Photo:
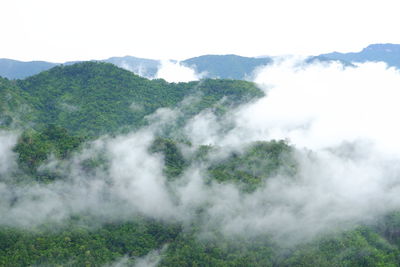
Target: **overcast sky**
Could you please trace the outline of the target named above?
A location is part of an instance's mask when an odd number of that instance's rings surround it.
[[[207,54],[227,54],[231,53],[248,56],[295,54],[308,55],[334,51],[346,52],[359,50],[371,43],[400,43],[400,18],[398,14],[400,4],[398,0],[379,0],[375,1],[363,0],[281,0],[269,1],[247,0],[243,1],[207,0],[198,1],[184,0],[130,0],[0,0],[0,15],[0,58],[10,58],[22,60],[43,60],[60,62],[70,60],[104,59],[109,57],[129,55],[133,56],[158,59],[182,59]]]

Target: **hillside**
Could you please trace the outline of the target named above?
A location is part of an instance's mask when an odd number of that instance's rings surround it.
[[[112,161],[100,163],[94,154],[94,162],[81,162],[85,167],[80,175],[88,179],[77,187],[69,188],[75,179],[55,169],[53,174],[41,170],[31,172],[39,186],[53,185],[61,184],[64,188],[52,189],[68,198],[68,191],[72,189],[80,201],[87,201],[92,204],[94,196],[103,210],[99,214],[96,206],[83,209],[65,203],[63,208],[69,207],[71,213],[61,221],[57,218],[57,213],[49,214],[41,225],[32,224],[32,228],[13,225],[0,226],[0,265],[5,266],[54,265],[61,264],[67,266],[101,266],[109,264],[119,264],[123,266],[129,266],[142,261],[150,263],[157,262],[159,266],[358,266],[397,266],[399,262],[398,255],[400,250],[398,230],[400,226],[399,213],[392,213],[371,225],[362,225],[351,230],[335,233],[327,233],[309,242],[302,242],[289,245],[277,241],[269,233],[251,235],[252,229],[247,233],[228,235],[220,231],[219,222],[209,222],[208,205],[192,210],[191,205],[186,212],[195,218],[189,223],[172,220],[154,219],[128,210],[134,208],[139,198],[127,199],[120,203],[114,191],[119,181],[110,176],[107,185],[111,190],[108,194],[95,197],[91,191],[88,195],[81,195],[80,190],[86,188],[85,182],[92,182],[98,186],[100,181],[90,175],[91,171],[100,176],[102,167],[112,176]],[[236,185],[242,190],[241,197],[246,198],[256,194],[257,188],[270,179],[284,166],[288,175],[296,175],[296,162],[291,155],[293,148],[283,141],[262,142],[252,143],[243,153],[231,152],[225,159],[208,162],[213,154],[217,155],[222,147],[191,147],[197,150],[196,156],[190,159],[186,158],[179,148],[183,145],[173,140],[156,139],[150,151],[155,155],[163,154],[165,161],[165,173],[169,178],[165,181],[169,189],[173,191],[177,181],[182,181],[185,172],[193,165],[204,164],[209,167],[204,170],[209,174],[204,174],[205,186],[211,190],[224,186]],[[71,155],[61,156],[78,141],[61,131],[53,128],[20,141],[16,149],[19,156],[19,167],[33,171],[41,165],[31,159],[37,160],[40,155],[44,161],[43,147],[46,147],[48,155],[54,152],[65,160]],[[11,210],[24,210],[24,196],[16,193],[10,200]],[[44,199],[37,195],[36,206],[51,196],[43,191]],[[23,164],[34,162],[29,167]],[[211,227],[208,233],[204,226]],[[125,186],[132,190],[128,182]],[[76,204],[76,199],[72,198],[71,201]],[[28,190],[25,194],[35,193]],[[136,179],[133,172],[130,177]],[[13,183],[13,188],[19,187]],[[5,217],[0,222],[5,223]],[[214,198],[219,196],[208,196]]]
[[[39,73],[50,69],[56,66],[63,65],[72,65],[76,63],[83,62],[81,61],[71,61],[62,63],[58,63],[42,61],[31,61],[27,62],[10,59],[0,59],[0,76],[5,78],[12,79],[23,79],[27,77],[35,75]],[[107,59],[99,60],[92,60],[98,62],[104,62],[111,63],[118,67],[123,68],[147,78],[154,77],[161,63],[157,60],[146,59],[129,56],[124,57],[112,57]]]
[[[168,83],[163,80],[149,80],[108,63],[92,62],[85,62],[72,65],[56,67],[26,79],[13,82],[3,79],[2,84],[4,89],[1,95],[4,98],[13,96],[20,102],[31,108],[32,112],[16,112],[16,107],[21,108],[22,104],[10,102],[3,106],[5,116],[13,110],[12,116],[21,116],[21,119],[34,124],[38,127],[49,124],[55,124],[65,128],[74,133],[86,135],[99,135],[116,131],[124,127],[138,127],[146,123],[144,118],[159,108],[164,107],[173,108],[187,96],[196,95],[199,100],[186,111],[193,115],[206,108],[210,108],[225,96],[234,101],[238,102],[261,96],[262,92],[251,83],[240,81],[206,80],[198,82],[184,83]]]
[[[31,104],[31,103],[27,100],[30,96],[18,87],[15,81],[10,81],[6,79],[0,77],[0,127],[12,127],[10,126],[19,127],[29,127],[30,122],[36,118],[36,111]]]

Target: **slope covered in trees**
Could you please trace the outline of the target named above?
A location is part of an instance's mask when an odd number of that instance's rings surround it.
[[[159,262],[158,266],[328,266],[398,266],[400,249],[399,236],[400,222],[398,213],[391,214],[370,225],[362,225],[351,230],[323,235],[312,241],[289,246],[278,243],[267,234],[254,237],[223,235],[216,230],[209,238],[204,236],[202,225],[207,218],[198,210],[198,220],[190,225],[175,223],[135,216],[122,221],[96,222],[97,218],[92,214],[77,214],[70,217],[67,221],[60,223],[49,222],[31,229],[8,226],[0,226],[0,262],[2,266],[54,265],[71,266],[101,266],[113,263],[131,267],[144,256],[154,253],[153,260]],[[212,162],[208,171],[209,183],[234,183],[242,187],[244,194],[254,191],[260,183],[273,176],[278,169],[283,167],[290,173],[295,172],[296,166],[290,158],[290,147],[283,141],[277,142],[256,142],[241,153],[232,152],[225,160]],[[151,149],[151,153],[161,153],[166,160],[165,171],[170,178],[169,183],[173,184],[175,179],[180,176],[191,163],[207,160],[205,156],[221,148],[213,147],[199,147],[197,156],[187,160],[179,151],[179,143],[171,140],[156,139]],[[20,146],[24,142],[22,138],[16,149],[20,155],[20,165],[29,159],[23,156],[24,148]],[[50,143],[50,129],[35,137]],[[71,137],[56,134],[57,143],[68,143]],[[67,148],[54,148],[54,151],[62,151]],[[52,128],[52,133],[59,132]],[[18,198],[13,201],[18,204]]]
[[[10,127],[13,123],[21,127],[27,127],[30,121],[36,117],[36,111],[29,101],[28,102],[29,95],[24,92],[16,85],[15,81],[11,81],[7,79],[0,77],[0,127]]]
[[[149,80],[133,74],[125,70],[106,63],[85,62],[67,66],[59,66],[26,79],[13,82],[2,80],[3,91],[1,95],[5,98],[15,94],[16,101],[23,101],[27,108],[31,107],[32,111],[20,112],[21,119],[27,116],[25,123],[32,123],[39,127],[49,124],[55,124],[65,128],[74,133],[96,136],[117,131],[122,127],[139,127],[145,123],[145,116],[151,114],[157,109],[163,107],[173,108],[187,96],[196,96],[198,100],[186,112],[194,114],[205,108],[210,108],[225,97],[227,100],[224,105],[242,102],[262,95],[262,93],[254,84],[242,81],[216,80],[205,80],[197,82],[183,83],[168,83],[163,80]],[[17,103],[7,102],[9,106],[21,108],[23,105]],[[4,111],[5,116],[10,111]],[[5,90],[9,90],[8,94]]]
[[[137,263],[156,263],[160,266],[400,266],[400,215],[396,210],[370,220],[345,227],[339,225],[305,239],[296,240],[286,228],[278,239],[275,232],[254,230],[264,223],[258,218],[242,230],[224,228],[233,218],[244,223],[247,215],[239,207],[244,203],[257,210],[251,210],[250,216],[269,212],[268,208],[279,202],[279,191],[262,191],[268,183],[276,185],[281,179],[284,186],[299,185],[298,191],[292,191],[294,199],[301,189],[307,194],[310,188],[301,183],[297,175],[301,168],[298,152],[287,140],[253,141],[242,138],[237,148],[222,144],[197,144],[184,134],[189,120],[212,114],[223,127],[221,131],[230,132],[230,121],[223,121],[233,108],[262,96],[263,92],[253,84],[245,81],[207,79],[198,82],[182,83],[168,83],[163,80],[148,80],[106,63],[87,62],[69,66],[60,66],[23,80],[11,81],[0,78],[1,129],[18,129],[19,138],[12,148],[10,161],[15,160],[15,168],[0,173],[0,266],[133,266]],[[302,216],[302,203],[296,203],[293,215]],[[320,226],[310,217],[305,221],[311,225],[305,229]],[[261,197],[261,206],[256,205],[254,196]],[[176,114],[162,119],[158,113],[169,115],[171,111]],[[290,209],[289,203],[284,203],[281,210]],[[282,222],[281,228],[296,227]],[[313,151],[307,151],[307,156],[313,160]],[[198,131],[212,126],[205,123]],[[0,156],[0,164],[7,162]],[[161,199],[164,194],[172,198]],[[150,206],[160,198],[156,206]]]

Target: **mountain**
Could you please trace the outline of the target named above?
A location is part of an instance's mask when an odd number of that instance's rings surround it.
[[[2,58],[4,59],[0,59],[0,76],[10,79],[18,79],[27,77],[41,72],[49,69],[59,64],[57,63],[53,63],[42,61],[36,61],[24,62],[10,59],[6,59]]]
[[[372,44],[365,48],[359,52],[341,53],[337,52],[329,53],[320,55],[320,56],[331,59],[337,60],[341,60],[349,62],[358,62],[360,63],[370,61],[382,61],[386,63],[390,66],[400,68],[400,44],[393,44],[387,43],[389,44]]]
[[[267,65],[272,63],[272,58],[268,57],[244,57],[230,54],[232,55],[205,55],[188,59],[181,61],[182,65],[192,68],[204,78],[214,78],[243,80],[250,79],[253,72],[257,67]],[[351,65],[351,62],[382,61],[387,63],[388,65],[400,68],[400,44],[372,44],[358,52],[343,53],[333,52],[311,57],[307,62],[311,62],[316,60],[321,61],[339,60],[346,65]],[[62,63],[56,63],[41,61],[24,62],[10,59],[0,59],[0,76],[10,79],[22,79],[34,75],[58,65],[72,65],[81,61],[74,61]],[[156,76],[157,72],[161,66],[161,62],[158,60],[141,58],[128,56],[122,57],[113,57],[106,59],[92,61],[111,63],[146,78],[152,78]]]
[[[149,80],[109,63],[99,62],[84,62],[71,65],[61,65],[22,80],[10,81],[6,79],[1,80],[5,88],[15,96],[18,101],[23,101],[34,110],[25,114],[31,114],[29,121],[37,125],[55,124],[65,128],[74,133],[79,133],[87,135],[98,135],[117,131],[122,127],[138,127],[145,123],[144,117],[161,107],[174,107],[186,97],[196,95],[198,100],[185,110],[188,116],[194,115],[203,109],[211,107],[224,97],[234,102],[244,101],[254,97],[263,96],[260,90],[251,82],[226,80],[204,80],[200,82],[180,83],[168,83],[161,79]],[[7,98],[9,94],[4,88],[2,96]],[[225,101],[227,106],[231,101]],[[12,105],[17,107],[22,105]]]
[[[71,61],[63,63],[57,63],[41,61],[31,61],[27,62],[8,59],[2,58],[4,59],[0,59],[0,76],[5,78],[12,79],[22,79],[39,73],[43,71],[49,70],[51,68],[62,64],[65,65],[72,65],[76,63],[83,62],[81,61]],[[144,77],[150,78],[155,76],[159,67],[160,63],[158,60],[146,59],[129,56],[123,57],[112,57],[107,59],[101,60],[92,60],[95,61],[106,62],[111,63],[117,66],[128,70]]]
[[[305,63],[310,64],[314,63],[315,62],[326,63],[330,63],[333,61],[338,61],[345,66],[351,67],[350,66],[354,67],[355,65],[348,61],[340,59],[335,59],[329,58],[325,56],[320,55],[318,56],[312,56],[308,57],[305,61]]]
[[[324,148],[325,163],[319,164],[318,152],[300,149],[283,140],[252,140],[241,127],[236,129],[229,117],[218,116],[230,112],[231,108],[263,96],[263,92],[250,82],[237,80],[207,79],[186,83],[169,83],[161,79],[149,80],[112,64],[103,62],[82,62],[57,66],[22,80],[0,79],[0,226],[0,266],[400,266],[400,211],[393,207],[376,215],[372,207],[364,208],[372,217],[351,222],[364,209],[363,205],[347,208],[347,198],[363,204],[359,194],[352,193],[354,184],[345,180],[321,185],[312,180],[313,175],[319,180],[339,167],[339,177],[345,173],[338,163],[329,166],[330,160],[339,161]],[[206,138],[202,143],[191,142],[182,135],[166,135],[158,129],[164,127],[181,129],[188,135],[200,135]],[[346,152],[344,163],[361,175],[355,160]],[[373,197],[367,204],[377,201],[379,207],[385,206],[386,201]],[[338,186],[344,194],[333,194],[327,189]],[[208,143],[208,136],[221,135],[215,144]],[[394,173],[387,186],[396,188]],[[327,197],[320,201],[314,190]],[[247,117],[238,116],[237,110],[231,114],[241,120]],[[291,102],[279,104],[286,110]],[[238,131],[236,137],[228,135],[233,130]],[[397,191],[388,191],[394,198]],[[151,122],[153,127],[141,128]],[[334,205],[338,197],[340,206]],[[318,173],[326,165],[326,171]]]
[[[198,57],[192,58],[182,61],[182,64],[195,69],[197,73],[204,73],[204,77],[211,78],[233,79],[237,79],[242,80],[250,77],[253,71],[258,67],[272,63],[272,58],[259,58],[243,57],[235,55],[205,55]]]
[[[243,57],[235,55],[208,55],[187,59],[181,62],[183,65],[194,68],[198,73],[202,73],[204,78],[238,79],[242,80],[247,78],[251,75],[255,68],[268,64],[273,61],[269,58],[259,58]],[[55,63],[39,61],[25,62],[8,59],[0,59],[0,76],[10,79],[22,79],[40,73],[62,63]],[[92,60],[98,62],[104,62],[111,63],[146,78],[152,78],[156,76],[158,70],[161,66],[161,62],[157,60],[141,58],[129,56],[123,57],[113,57],[101,60]],[[81,61],[62,62],[63,65],[72,65]]]

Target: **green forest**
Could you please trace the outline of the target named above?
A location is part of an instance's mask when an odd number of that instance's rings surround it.
[[[22,80],[10,80],[0,77],[0,125],[2,133],[14,133],[18,137],[11,150],[16,164],[14,168],[0,173],[0,186],[10,193],[0,199],[0,266],[145,266],[143,262],[151,266],[374,266],[400,266],[400,211],[391,212],[370,220],[330,231],[320,232],[307,239],[290,242],[291,236],[276,238],[276,234],[269,231],[230,234],[218,225],[218,219],[212,219],[213,201],[184,206],[180,190],[189,189],[187,177],[199,175],[202,191],[211,193],[204,198],[219,198],[213,194],[224,192],[246,199],[261,192],[260,188],[282,176],[295,181],[299,166],[295,148],[286,140],[243,140],[240,150],[223,144],[195,144],[186,135],[187,126],[193,119],[205,114],[211,114],[227,133],[231,123],[223,119],[234,109],[263,97],[265,93],[252,82],[226,79],[207,79],[185,83],[169,83],[161,79],[148,80],[108,63],[85,62],[66,66],[58,66]],[[129,176],[136,177],[143,167],[138,179],[146,186],[161,177],[166,178],[159,184],[171,197],[172,208],[153,212],[163,215],[149,216],[148,209],[139,206],[149,204],[140,198],[132,200],[129,192],[123,191],[124,187],[129,188]],[[41,205],[30,205],[26,201],[34,203],[65,201],[68,211],[52,211],[36,220],[33,215],[28,221],[19,221],[27,217],[22,207],[34,208],[33,213],[42,214]],[[98,198],[87,195],[87,199],[74,198],[75,192],[88,186],[102,185]],[[129,156],[133,167],[125,166],[129,172],[120,171],[118,164],[128,159],[114,159],[111,155],[124,155],[128,148],[143,154]],[[107,191],[107,187],[125,193],[117,196]],[[95,208],[89,208],[90,202],[99,200],[103,201]],[[164,118],[157,115],[163,112],[174,116]],[[41,194],[55,197],[42,200]],[[195,191],[185,194],[196,198]],[[89,203],[67,202],[71,199]],[[113,179],[114,175],[121,175],[121,180]],[[126,213],[121,213],[117,208],[126,209]],[[148,171],[150,183],[146,183]],[[136,207],[129,210],[131,203]],[[154,166],[162,169],[150,169]]]

